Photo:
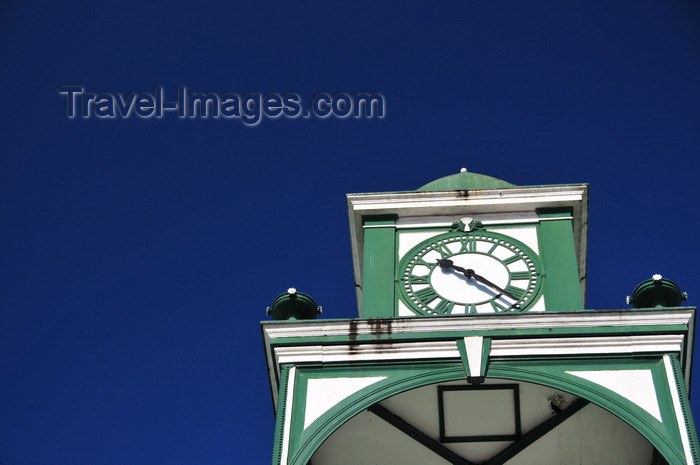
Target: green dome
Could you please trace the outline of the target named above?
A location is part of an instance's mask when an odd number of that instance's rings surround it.
[[[465,171],[452,175],[446,176],[431,182],[417,189],[417,191],[437,191],[460,190],[487,189],[509,188],[516,187],[515,185],[499,179],[489,176]]]

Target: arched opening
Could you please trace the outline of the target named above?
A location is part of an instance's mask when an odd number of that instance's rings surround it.
[[[470,385],[464,380],[433,383],[404,391],[384,399],[358,413],[334,431],[315,451],[310,461],[311,465],[410,464],[511,465],[529,465],[534,464],[659,465],[666,464],[649,441],[631,426],[603,408],[562,390],[530,382],[489,378],[481,385]]]

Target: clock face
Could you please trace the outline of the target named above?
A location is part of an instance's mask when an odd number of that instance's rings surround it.
[[[500,234],[484,231],[452,232],[436,236],[416,246],[399,262],[399,284],[402,300],[418,313],[430,315],[441,314],[460,314],[522,311],[534,302],[540,288],[541,280],[540,266],[536,255],[529,247],[514,239]]]

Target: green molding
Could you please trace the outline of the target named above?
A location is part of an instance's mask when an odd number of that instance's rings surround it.
[[[675,355],[669,355],[675,381],[678,388],[679,398],[687,432],[689,437],[690,447],[694,463],[698,463],[699,458],[700,446],[698,438],[689,398],[689,394],[686,387],[680,362]]]
[[[541,218],[547,218],[547,221],[542,221],[537,229],[540,248],[540,256],[543,261],[546,275],[545,281],[545,304],[548,311],[582,310],[584,306],[580,278],[578,272],[578,262],[575,247],[572,221],[570,217],[572,213],[571,209],[539,209],[537,212]]]
[[[277,465],[281,463],[281,454],[283,446],[285,418],[286,414],[285,409],[287,398],[290,367],[289,365],[283,365],[280,377],[280,384],[276,418],[272,460],[272,465]]]
[[[394,316],[394,262],[396,254],[396,233],[395,229],[396,215],[364,217],[364,252],[363,265],[361,318],[370,318]]]

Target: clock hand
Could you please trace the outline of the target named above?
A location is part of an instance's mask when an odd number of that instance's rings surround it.
[[[478,281],[492,288],[502,294],[516,301],[519,299],[514,295],[498,286],[487,279],[477,274],[471,269],[467,269],[463,274],[469,278],[472,277]]]
[[[473,269],[466,269],[460,266],[454,264],[453,260],[445,259],[438,259],[437,262],[440,267],[445,268],[451,268],[463,274],[468,278],[473,278],[477,281],[482,283],[490,287],[500,293],[516,301],[519,299],[514,295],[498,286],[487,279],[475,273]]]
[[[451,268],[457,271],[462,273],[466,273],[466,269],[460,266],[456,265],[454,265],[453,261],[448,259],[438,259],[437,262],[440,267],[445,268]]]

